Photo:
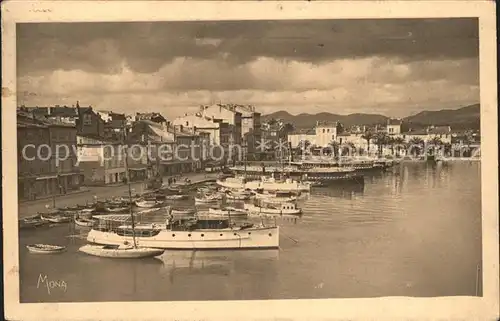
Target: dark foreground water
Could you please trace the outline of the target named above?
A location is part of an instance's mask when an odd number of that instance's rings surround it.
[[[430,165],[422,163],[402,164],[392,172],[366,175],[364,186],[350,185],[315,190],[302,203],[305,215],[297,221],[276,220],[281,227],[281,249],[262,251],[168,251],[159,259],[137,260],[115,260],[88,256],[76,250],[85,241],[65,236],[87,231],[68,224],[31,231],[20,231],[20,282],[21,302],[171,300],[216,300],[373,297],[384,296],[406,296],[429,297],[434,296],[481,295],[481,257],[482,253],[481,228],[480,163],[458,162],[445,165]],[[56,255],[29,254],[24,245],[31,243],[46,243],[67,245],[69,251]],[[56,281],[48,289],[45,282],[38,282],[46,276],[48,281]]]

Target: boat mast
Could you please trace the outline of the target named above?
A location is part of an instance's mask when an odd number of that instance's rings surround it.
[[[135,232],[135,225],[133,212],[131,184],[130,181],[130,176],[128,164],[128,147],[127,136],[125,127],[122,128],[123,132],[123,145],[121,146],[126,146],[125,161],[124,160],[127,181],[129,198],[129,210],[131,218],[132,231],[133,239],[133,244],[134,248],[137,248]]]
[[[247,174],[247,153],[248,143],[246,139],[244,139],[244,150],[243,148],[244,156],[244,176],[246,180]]]

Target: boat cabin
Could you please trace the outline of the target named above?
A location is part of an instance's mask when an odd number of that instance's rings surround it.
[[[222,229],[229,228],[230,224],[229,219],[211,218],[205,218],[196,220],[190,219],[185,219],[175,220],[166,227],[169,228],[173,231],[183,231],[203,229]]]

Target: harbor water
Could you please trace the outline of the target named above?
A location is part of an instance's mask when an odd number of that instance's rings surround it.
[[[419,297],[481,295],[481,187],[479,162],[453,162],[448,164],[412,163],[401,164],[389,171],[366,174],[364,185],[347,184],[325,188],[316,188],[299,203],[305,213],[297,219],[277,218],[281,236],[279,250],[207,251],[166,251],[160,259],[130,260],[116,260],[89,256],[77,251],[86,240],[68,236],[86,233],[86,229],[67,224],[20,231],[20,302],[164,301],[173,300],[229,300],[272,299],[343,298],[393,296],[410,296]],[[25,245],[34,243],[66,245],[68,250],[60,254],[38,255],[29,253]],[[150,220],[163,220],[163,213],[151,215]]]

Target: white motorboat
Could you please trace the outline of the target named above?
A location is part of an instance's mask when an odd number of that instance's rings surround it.
[[[93,225],[96,221],[92,219],[80,218],[75,218],[75,224],[79,226],[86,227],[92,227]]]
[[[274,193],[266,192],[258,193],[260,192],[255,192],[254,194],[257,199],[262,199],[266,201],[278,203],[285,202],[293,202],[297,200],[297,197],[292,194],[293,193],[287,192],[278,192]]]
[[[226,207],[218,209],[214,208],[209,208],[208,213],[212,215],[217,215],[225,217],[246,217],[248,213],[245,209],[236,208],[232,207]]]
[[[55,245],[41,244],[32,244],[26,246],[29,251],[29,252],[33,253],[42,254],[47,254],[60,253],[64,251],[65,251],[66,247],[62,246]]]
[[[126,244],[116,245],[98,245],[88,244],[79,248],[79,251],[91,255],[100,257],[113,258],[142,258],[153,257],[161,255],[164,251],[163,249],[135,247],[131,245]]]
[[[71,220],[71,218],[67,216],[56,215],[48,216],[43,216],[41,213],[40,218],[43,220],[53,223],[63,223],[70,222]]]
[[[255,226],[249,225],[241,227],[235,227],[231,226],[229,219],[215,219],[211,218],[203,219],[197,219],[187,221],[177,220],[172,220],[168,225],[166,229],[136,229],[134,234],[131,228],[103,229],[94,228],[90,231],[87,238],[89,242],[106,245],[118,245],[122,244],[126,241],[131,243],[135,234],[135,239],[139,247],[149,247],[167,249],[194,249],[198,250],[209,249],[236,249],[279,248],[279,226],[273,226],[269,227],[263,226]]]
[[[151,208],[156,206],[160,204],[162,204],[161,203],[155,200],[142,200],[140,201],[136,201],[135,204],[137,207],[146,208]]]
[[[260,205],[250,204],[244,204],[244,208],[248,211],[252,213],[275,214],[293,214],[295,215],[303,213],[301,209],[297,207],[295,203],[290,202],[278,203],[266,202]]]

